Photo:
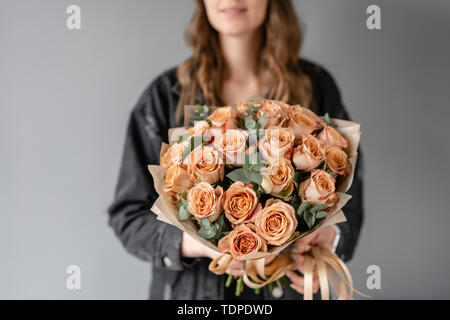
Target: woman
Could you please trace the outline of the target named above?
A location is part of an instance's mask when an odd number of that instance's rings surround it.
[[[159,164],[160,144],[168,141],[168,129],[180,125],[183,121],[183,106],[187,104],[230,105],[253,96],[263,96],[309,107],[319,114],[329,113],[332,118],[349,119],[341,102],[339,92],[330,74],[317,65],[298,58],[302,35],[291,0],[268,0],[197,0],[195,12],[187,30],[187,40],[194,55],[178,67],[162,74],[147,88],[131,115],[127,135],[122,165],[115,199],[109,210],[110,224],[127,250],[139,258],[152,262],[151,299],[214,299],[233,298],[232,290],[224,288],[224,276],[218,276],[208,271],[209,260],[217,256],[215,252],[197,243],[177,228],[156,220],[156,215],[148,211],[157,197],[151,177],[147,170],[147,164]],[[298,263],[298,272],[303,270],[302,252],[308,250],[311,245],[320,245],[332,248],[345,260],[350,259],[354,250],[362,221],[362,190],[360,172],[358,167],[351,191],[353,198],[344,210],[349,221],[336,228],[325,227],[296,243],[292,253]],[[266,288],[257,296],[249,289],[245,290],[242,297],[248,299],[299,299],[303,290],[303,279],[299,272],[288,273],[292,287],[270,293]],[[234,262],[227,271],[228,275],[242,275],[242,263]],[[318,282],[315,278],[313,290],[318,291]]]

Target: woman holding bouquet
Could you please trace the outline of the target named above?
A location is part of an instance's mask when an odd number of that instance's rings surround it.
[[[193,53],[192,57],[177,67],[164,72],[146,89],[130,116],[123,159],[115,198],[109,210],[109,222],[118,237],[128,251],[139,258],[152,263],[151,299],[219,299],[234,298],[234,290],[224,289],[225,276],[218,276],[208,271],[208,264],[217,253],[200,244],[173,226],[156,220],[156,215],[148,211],[158,196],[147,168],[147,164],[159,164],[161,142],[168,142],[168,129],[183,124],[183,105],[201,104],[212,105],[231,105],[256,95],[306,107],[321,115],[327,113],[333,118],[350,119],[342,104],[337,86],[329,73],[319,66],[298,57],[302,41],[302,33],[290,0],[197,0],[195,12],[187,29],[186,36]],[[361,169],[357,164],[354,180],[350,192],[352,198],[343,210],[349,222],[330,227],[323,227],[298,241],[290,248],[298,270],[286,274],[292,283],[282,291],[271,292],[265,287],[258,296],[247,287],[240,297],[244,299],[300,299],[303,292],[303,254],[312,246],[323,246],[333,250],[345,261],[351,258],[356,245],[363,217]],[[235,261],[228,268],[227,273],[236,276],[242,276],[243,263]],[[314,292],[318,290],[318,280],[314,280]]]

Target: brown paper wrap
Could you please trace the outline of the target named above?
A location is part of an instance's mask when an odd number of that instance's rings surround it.
[[[346,193],[352,184],[358,152],[357,151],[360,139],[360,125],[346,120],[331,119],[337,129],[348,142],[348,146],[346,150],[351,166],[351,172],[339,184],[336,189],[336,193],[340,201],[328,211],[328,216],[312,229],[299,235],[299,236],[280,246],[273,247],[266,253],[257,252],[244,258],[245,263],[244,283],[253,288],[259,288],[284,276],[286,271],[292,269],[293,263],[288,254],[281,254],[268,266],[264,266],[264,258],[273,254],[279,254],[293,242],[324,226],[345,222],[346,219],[342,209],[352,196]],[[324,285],[331,279],[337,279],[336,274],[341,277],[341,281],[330,281],[331,286],[339,293],[339,299],[350,298],[354,292],[351,277],[345,265],[335,254],[324,248],[312,248],[310,252],[306,254],[305,266],[307,270],[305,277],[305,299],[312,298],[312,259],[319,260],[322,267],[320,284],[323,299],[327,299],[329,295],[329,288]],[[197,234],[198,226],[191,220],[179,221],[178,216],[178,208],[173,204],[171,196],[162,190],[166,168],[156,165],[149,165],[148,168],[153,177],[155,188],[159,195],[151,210],[157,215],[157,219],[175,226],[187,233],[196,240],[214,251],[219,252],[217,246],[214,241],[206,240]],[[232,260],[231,255],[225,254],[212,261],[210,265],[210,270],[218,274],[224,273],[228,265]],[[181,127],[169,129],[169,143],[171,144],[177,141],[178,137],[186,133],[186,129]],[[188,121],[196,106],[185,106],[185,126],[188,127]],[[168,145],[162,144],[161,155],[167,150]],[[327,277],[327,272],[331,268],[335,274]],[[210,107],[211,112],[218,107]],[[347,286],[351,289],[346,290]],[[259,274],[259,282],[257,280]]]

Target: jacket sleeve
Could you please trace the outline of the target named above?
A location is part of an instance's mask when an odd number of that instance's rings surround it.
[[[115,233],[127,251],[143,260],[152,262],[156,267],[166,268],[170,270],[182,270],[184,266],[180,258],[180,248],[182,231],[170,225],[157,220],[156,215],[149,210],[158,196],[153,185],[153,180],[147,168],[147,164],[159,164],[159,158],[161,143],[167,140],[167,117],[165,113],[165,103],[160,91],[152,85],[141,98],[138,104],[131,114],[126,135],[126,139],[119,177],[114,200],[108,210],[109,216],[109,225],[114,229]]]
[[[341,232],[341,237],[335,252],[342,260],[347,261],[351,259],[355,250],[358,240],[363,220],[363,168],[361,148],[358,148],[358,156],[352,185],[348,192],[352,197],[343,210],[348,222],[341,223],[337,225]],[[342,103],[339,90],[332,76],[326,71],[322,69],[319,72],[319,89],[318,95],[320,96],[318,113],[321,114],[329,113],[330,117],[339,119],[350,120],[350,118]]]

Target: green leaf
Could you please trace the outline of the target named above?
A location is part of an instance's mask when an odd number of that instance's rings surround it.
[[[267,117],[266,112],[263,112],[263,113],[259,119],[257,124],[257,128],[262,129],[266,126],[265,125]]]
[[[327,201],[326,203],[319,205],[315,206],[310,210],[312,213],[316,213],[320,211],[326,207],[329,203]]]
[[[247,172],[247,176],[249,177],[250,181],[255,183],[259,185],[263,184],[262,183],[262,176],[259,172],[255,171],[249,171],[251,172]]]
[[[300,215],[304,212],[308,210],[311,206],[312,205],[308,202],[302,202],[298,208],[297,213],[299,215]]]
[[[303,215],[304,220],[306,223],[309,229],[311,229],[316,221],[315,214],[312,213],[308,211],[305,211]]]
[[[206,137],[202,136],[193,136],[195,137],[191,137],[189,145],[183,150],[181,161],[185,161],[184,160],[194,149],[203,144],[204,141],[206,141]]]
[[[205,218],[201,219],[201,224],[202,228],[206,228],[211,229],[213,227],[211,223],[208,219],[209,218]]]
[[[217,232],[218,231],[214,228],[200,228],[197,232],[198,235],[206,239],[213,239],[215,236]]]
[[[188,209],[186,205],[183,205],[179,207],[179,220],[181,221],[186,220],[190,218],[191,214]]]
[[[317,212],[316,216],[315,214],[316,219],[322,219],[326,217],[327,216],[327,212],[325,211],[321,211]]]
[[[197,105],[195,112],[200,116],[206,116],[208,114],[209,110],[208,106],[204,105],[199,105],[198,107]]]
[[[177,143],[179,144],[183,142],[188,138],[189,138],[190,134],[189,132],[186,133],[178,137]]]
[[[242,181],[245,185],[246,184],[251,182],[249,178],[245,169],[243,168],[239,168],[232,171],[226,175],[228,178],[234,182],[238,181]]]
[[[298,209],[301,203],[301,201],[297,193],[298,192],[294,192],[294,195],[292,201],[291,199],[291,204],[295,211],[297,212]]]
[[[254,128],[256,124],[254,120],[248,117],[246,117],[245,120],[245,126],[248,131],[248,129],[252,129]]]

